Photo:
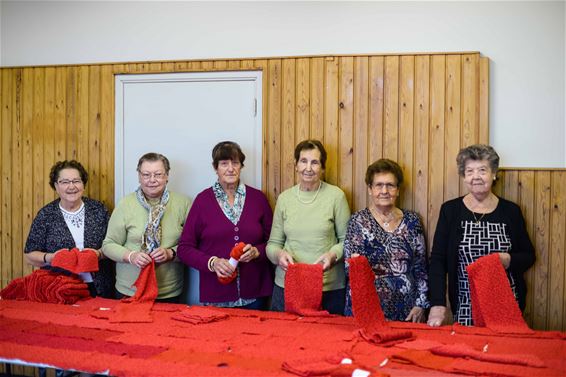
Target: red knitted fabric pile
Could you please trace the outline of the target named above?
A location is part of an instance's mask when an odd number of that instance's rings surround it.
[[[366,341],[384,346],[389,346],[409,340],[413,337],[411,331],[393,330],[389,327],[385,319],[380,303],[379,297],[376,291],[374,283],[375,276],[366,257],[361,256],[349,259],[350,271],[350,283],[352,295],[352,308],[355,320],[361,328],[357,333]]]
[[[129,322],[130,323],[140,322],[145,323],[154,321],[151,315],[151,310],[158,293],[158,289],[155,271],[155,265],[153,259],[150,264],[146,265],[141,271],[135,283],[136,291],[132,297],[123,298],[119,304],[114,307],[109,317],[111,323]]]
[[[96,252],[92,249],[87,248],[80,251],[77,247],[72,249],[62,249],[56,252],[51,263],[51,267],[58,267],[76,274],[84,272],[95,272],[99,270],[98,259]]]
[[[303,316],[329,316],[330,314],[326,311],[321,309],[323,281],[323,269],[321,264],[312,264],[296,263],[288,266],[285,278],[285,289],[284,293],[285,299],[285,311]]]
[[[0,292],[0,296],[4,299],[29,300],[30,301],[61,304],[73,304],[79,300],[90,296],[88,288],[86,284],[76,277],[56,274],[45,270],[35,270],[33,273],[22,278],[15,279],[5,288]]]
[[[206,323],[215,322],[223,319],[227,319],[229,315],[213,309],[209,309],[205,307],[199,306],[192,306],[185,309],[180,312],[174,314],[171,318],[175,320],[186,322],[193,324],[202,324]]]
[[[468,273],[472,306],[472,314],[475,326],[482,327],[487,327],[497,332],[506,333],[534,333],[528,326],[524,320],[517,302],[514,296],[504,269],[500,261],[498,253],[494,253],[487,256],[481,257],[475,262],[466,267]]]
[[[436,355],[458,358],[475,359],[475,360],[506,364],[522,365],[527,366],[541,368],[545,367],[544,362],[539,358],[533,355],[523,355],[497,354],[478,351],[469,345],[465,344],[452,344],[450,345],[443,345],[431,348],[431,352]]]

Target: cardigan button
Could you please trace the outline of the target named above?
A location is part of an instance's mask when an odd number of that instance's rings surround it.
[[[239,230],[238,226],[237,228],[236,226],[234,229],[235,232],[238,232]]]
[[[239,239],[239,236],[235,236],[234,239],[236,241],[240,240]]]

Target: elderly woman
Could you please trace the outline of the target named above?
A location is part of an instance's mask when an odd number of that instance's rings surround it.
[[[212,164],[217,176],[217,181],[210,187],[198,194],[190,211],[179,244],[179,257],[187,265],[199,270],[200,288],[200,300],[202,304],[223,307],[236,307],[252,309],[265,309],[273,287],[273,274],[272,267],[266,256],[265,250],[272,222],[272,211],[264,194],[260,191],[244,184],[239,177],[244,164],[245,156],[237,142],[225,141],[217,144],[212,151]],[[244,243],[244,252],[236,267],[229,263],[231,249],[240,242]],[[221,284],[220,280],[228,279],[236,272],[236,279]]]
[[[58,250],[76,248],[80,249],[89,248],[94,249],[99,257],[99,271],[93,276],[89,273],[82,273],[81,276],[85,282],[90,283],[91,293],[111,299],[114,295],[114,262],[100,258],[104,257],[100,251],[107,227],[109,215],[104,205],[100,202],[83,196],[85,187],[88,181],[88,173],[80,163],[74,160],[66,160],[55,163],[51,169],[49,176],[49,184],[56,192],[59,197],[41,209],[33,221],[25,247],[25,255],[27,262],[37,267],[43,267],[50,264]]]
[[[425,318],[424,309],[429,308],[426,261],[426,249],[422,226],[419,217],[415,212],[400,209],[395,205],[403,179],[402,170],[397,163],[388,159],[381,159],[368,166],[365,178],[370,199],[369,207],[355,213],[350,219],[344,243],[344,251],[347,278],[349,270],[348,258],[362,255],[367,258],[375,274],[375,285],[385,317],[389,320],[423,322]],[[351,291],[347,280],[345,315],[352,315],[352,304]]]
[[[134,193],[128,195],[119,202],[111,216],[106,237],[103,244],[103,253],[116,262],[116,280],[117,298],[134,295],[135,291],[133,284],[137,279],[141,270],[153,260],[156,265],[155,271],[158,288],[157,300],[163,302],[179,302],[183,287],[183,266],[176,257],[176,248],[190,205],[190,200],[185,196],[168,190],[167,186],[170,168],[169,160],[163,155],[158,153],[147,153],[140,158],[137,167],[139,186]]]
[[[483,256],[497,252],[501,263],[507,272],[509,282],[521,309],[525,307],[526,286],[522,275],[535,261],[534,249],[527,233],[524,220],[520,209],[516,204],[494,195],[491,189],[495,181],[499,163],[499,157],[493,148],[487,145],[473,145],[461,150],[457,157],[458,171],[468,190],[469,194],[444,203],[441,208],[433,243],[429,276],[430,298],[432,307],[428,319],[428,325],[439,326],[445,321],[446,276],[448,276],[448,284],[449,298],[454,321],[464,325],[473,325],[470,292],[466,266]]]
[[[350,210],[345,196],[342,190],[322,180],[327,154],[321,142],[317,140],[304,140],[297,145],[294,152],[295,168],[299,180],[298,184],[282,192],[278,198],[275,210],[273,226],[267,248],[268,257],[277,266],[274,291],[272,298],[272,310],[285,311],[284,289],[285,273],[290,264],[296,263],[322,264],[324,273],[323,280],[322,309],[334,314],[344,314],[345,282],[343,255],[343,243],[350,214]]]

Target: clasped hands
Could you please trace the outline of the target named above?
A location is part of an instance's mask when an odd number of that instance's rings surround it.
[[[235,271],[235,267],[230,264],[228,259],[218,257],[214,260],[213,269],[219,278],[226,278],[232,276],[233,272]],[[239,262],[247,263],[259,257],[260,253],[258,249],[250,244],[246,244],[244,248],[244,254],[240,257]]]
[[[335,253],[331,251],[324,253],[317,258],[312,264],[322,264],[323,271],[326,271],[332,267],[337,261],[337,257]],[[283,271],[287,271],[289,265],[294,264],[294,260],[291,254],[285,250],[281,249],[278,255],[278,264]]]
[[[173,250],[161,247],[154,249],[151,253],[146,253],[138,251],[129,251],[127,258],[127,262],[141,269],[142,269],[152,261],[152,258],[158,264],[167,262],[172,260],[175,258]]]

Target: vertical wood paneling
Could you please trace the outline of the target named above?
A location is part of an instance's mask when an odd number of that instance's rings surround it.
[[[383,127],[384,131],[383,136],[383,157],[394,160],[398,160],[399,138],[399,64],[399,56],[387,56],[385,58],[384,97],[384,120]]]
[[[328,182],[335,185],[338,184],[338,162],[339,118],[340,105],[339,92],[339,62],[338,58],[329,58],[325,60],[325,85],[324,116],[324,144],[328,154],[325,177]]]
[[[310,69],[310,138],[317,139],[323,141],[324,139],[324,113],[325,83],[324,79],[325,75],[324,65],[324,58],[315,58],[311,60]]]
[[[414,181],[414,189],[413,196],[414,210],[420,214],[423,225],[428,231],[428,235],[433,234],[433,229],[429,228],[428,223],[428,171],[429,165],[428,161],[429,149],[429,117],[430,101],[429,97],[430,87],[430,56],[416,56],[415,67],[415,98],[414,133],[415,137],[414,141],[415,157],[413,183]],[[428,245],[430,250],[432,244],[429,240]]]
[[[368,158],[370,162],[380,159],[383,155],[383,129],[384,95],[384,56],[369,57],[369,116],[368,135],[369,143]]]
[[[428,210],[427,216],[428,224],[428,229],[435,229],[440,208],[444,200],[444,175],[446,160],[443,152],[445,143],[444,138],[444,123],[445,85],[444,81],[445,75],[445,56],[433,56],[431,60],[430,89],[430,136],[429,143],[430,151],[440,151],[438,152],[429,154],[429,172],[428,181],[429,187]],[[432,246],[433,232],[428,231],[429,244]]]
[[[339,84],[339,96],[340,100],[339,109],[339,136],[338,150],[339,156],[338,179],[337,184],[343,189],[351,208],[352,206],[353,182],[352,178],[353,168],[353,83],[354,78],[353,65],[353,57],[340,57]]]
[[[368,70],[369,66],[367,57],[356,57],[354,60],[354,122],[353,127],[354,133],[353,137],[354,141],[353,146],[353,208],[365,208],[367,205],[367,191],[364,180],[366,168],[370,162],[368,160],[368,142],[367,138],[368,132],[368,99],[369,94],[368,85]]]
[[[550,230],[549,261],[549,274],[550,272],[548,295],[553,298],[549,300],[549,307],[547,328],[556,329],[564,329],[566,326],[566,309],[565,305],[566,301],[565,288],[566,281],[564,272],[566,267],[565,261],[566,251],[566,239],[565,235],[566,225],[566,172],[552,172],[550,184],[551,190],[550,216],[551,216]]]
[[[414,160],[414,96],[414,72],[415,68],[414,64],[415,60],[414,56],[402,56],[400,60],[399,101],[399,141],[399,155],[397,161],[403,170],[404,174],[404,181],[402,188],[400,202],[401,208],[413,208],[413,192],[414,188],[413,184]]]
[[[296,61],[293,59],[287,59],[283,61],[282,68],[282,117],[281,140],[281,165],[282,169],[281,184],[281,192],[295,184],[294,161],[295,133],[295,116],[296,112],[295,105],[296,84],[295,80],[296,76],[295,73]]]
[[[268,113],[268,118],[267,129],[269,137],[269,144],[267,150],[268,157],[267,161],[268,165],[267,175],[268,173],[268,185],[266,194],[272,206],[274,206],[277,197],[281,191],[281,176],[282,172],[280,143],[281,135],[281,60],[269,60],[269,74],[268,78],[269,85],[269,89],[267,93]]]
[[[0,156],[1,184],[0,283],[4,287],[9,280],[30,272],[32,267],[24,265],[22,252],[30,224],[38,209],[56,196],[48,186],[48,170],[56,160],[77,158],[86,166],[91,176],[86,193],[113,208],[114,142],[114,73],[261,69],[263,73],[263,125],[264,161],[263,188],[273,206],[279,193],[295,182],[292,151],[297,141],[309,137],[322,139],[328,152],[326,180],[343,188],[355,211],[364,207],[367,200],[364,181],[365,170],[368,164],[383,156],[396,159],[405,170],[406,182],[400,206],[417,211],[422,216],[429,241],[434,232],[441,202],[465,192],[456,171],[455,155],[462,146],[487,141],[489,125],[489,59],[476,54],[455,54],[319,57],[164,62],[0,69]],[[525,318],[534,328],[565,329],[566,291],[565,240],[566,172],[545,170],[506,170],[501,171],[496,193],[520,205],[537,252],[537,263],[526,275],[529,288]]]
[[[295,129],[296,137],[295,144],[310,137],[310,59],[304,58],[302,59],[298,59],[296,63],[296,124]]]
[[[460,111],[461,89],[461,57],[458,55],[448,55],[446,58],[446,92],[445,115],[445,141],[444,150],[446,161],[445,165],[444,196],[445,200],[457,197],[460,193],[459,185],[461,180],[458,174],[455,158],[460,148],[460,119],[461,115]]]
[[[528,276],[534,299],[532,306],[532,318],[534,326],[542,329],[546,326],[548,306],[548,268],[549,254],[550,214],[550,173],[538,174],[535,183],[534,172],[521,171],[519,175],[520,203],[525,218],[528,224],[536,224],[533,229],[527,225],[533,243],[537,252],[537,273],[534,277],[534,282],[532,274]]]

